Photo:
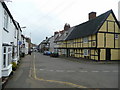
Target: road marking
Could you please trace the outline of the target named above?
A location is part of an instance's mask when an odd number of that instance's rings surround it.
[[[55,70],[48,70],[52,72]]]
[[[40,71],[47,71],[54,72],[52,71],[57,72],[84,72],[82,73],[87,72],[91,72],[95,73],[102,72],[117,72],[115,73],[119,72],[117,70],[111,71],[80,71],[68,70],[50,70],[40,69]]]
[[[69,70],[66,72],[74,72],[76,71]]]
[[[81,72],[89,72],[87,71],[78,71]]]
[[[62,70],[56,70],[56,72],[65,72]]]
[[[100,72],[98,71],[90,71],[93,72]]]
[[[117,71],[112,71],[115,72],[119,72]]]
[[[35,60],[35,55],[34,53],[33,65],[33,69],[34,79],[47,82],[51,82],[64,84],[70,85],[80,88],[87,88],[87,87],[80,85],[75,84],[73,83],[61,81],[53,80],[46,80],[42,78],[38,78],[36,75]]]
[[[104,72],[111,72],[109,71],[101,71]]]
[[[64,84],[72,86],[79,88],[87,88],[87,87],[75,84],[68,82],[61,81],[53,80],[47,80],[40,78],[36,78],[36,79],[41,81],[50,82],[57,83]]]

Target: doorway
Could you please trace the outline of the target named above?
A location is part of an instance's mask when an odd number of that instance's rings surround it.
[[[106,60],[111,60],[111,49],[106,49]]]

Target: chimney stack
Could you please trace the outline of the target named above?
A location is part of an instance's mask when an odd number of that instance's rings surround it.
[[[48,37],[45,38],[48,39]]]
[[[54,35],[58,34],[60,32],[55,31],[57,32],[54,32]]]
[[[64,30],[66,31],[70,28],[70,24],[66,23],[64,26]]]
[[[90,12],[89,15],[89,20],[91,20],[95,18],[96,18],[96,12]]]

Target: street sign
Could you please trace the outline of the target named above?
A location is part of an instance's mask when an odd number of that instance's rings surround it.
[[[21,45],[23,43],[20,41],[19,40],[18,45]]]

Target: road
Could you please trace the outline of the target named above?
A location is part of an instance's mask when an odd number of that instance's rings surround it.
[[[76,62],[68,60],[61,58],[54,58],[40,54],[41,53],[32,53],[32,55],[29,55],[22,59],[20,67],[17,70],[13,76],[8,82],[6,86],[6,88],[118,88],[118,64],[113,64],[95,63],[89,62],[91,63],[81,62]]]

